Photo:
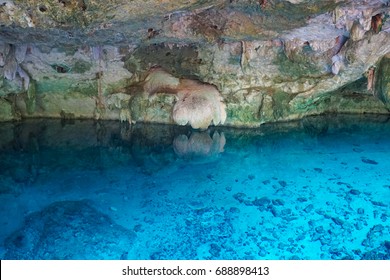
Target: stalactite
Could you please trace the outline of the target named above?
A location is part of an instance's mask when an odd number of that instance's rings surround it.
[[[245,41],[241,41],[241,49],[242,47],[241,53],[240,64],[242,72],[245,73],[249,63],[249,58],[248,58],[246,42]]]
[[[27,45],[23,44],[21,45],[19,45],[15,46],[15,58],[18,64],[22,63],[24,61],[27,51]]]
[[[331,70],[334,75],[338,75],[341,70],[345,67],[344,63],[344,59],[342,55],[338,54],[332,57],[332,65]]]
[[[19,65],[18,64],[17,71],[17,72],[22,79],[23,84],[23,88],[27,91],[28,91],[30,83],[30,77],[26,71]]]
[[[102,55],[102,50],[101,46],[93,46],[92,49],[92,58],[95,60],[100,60]]]
[[[2,51],[3,59],[5,55],[4,66],[4,77],[11,81],[15,79],[17,73],[22,80],[23,88],[27,91],[29,87],[30,83],[30,75],[19,65],[24,61],[27,51],[27,45],[19,45],[17,46],[6,44],[0,49],[1,53]]]
[[[179,79],[159,67],[151,69],[148,74],[143,83],[144,94],[149,98],[154,95],[160,93],[167,93],[174,94],[177,100],[173,107],[172,118],[174,122],[180,125],[190,125],[196,129],[206,129],[211,125],[216,125],[223,124],[226,120],[226,107],[221,94],[217,88],[213,85],[201,82],[197,80],[185,79]]]
[[[11,81],[15,79],[17,70],[18,64],[15,58],[15,47],[11,45],[8,53],[6,56],[4,68],[4,76],[6,79]]]
[[[27,111],[28,114],[32,114],[35,112],[36,106],[36,86],[35,81],[32,81],[27,91],[26,107]]]
[[[98,94],[96,98],[95,97],[96,107],[96,112],[95,117],[96,119],[100,119],[103,115],[105,112],[106,108],[103,95],[102,85],[103,69],[102,65],[103,55],[103,50],[101,46],[95,46],[93,47],[92,48],[92,57],[94,61],[98,60],[98,68],[100,70],[96,73],[97,85]]]
[[[367,89],[368,91],[372,91],[373,92],[375,84],[375,67],[370,67],[367,73]]]
[[[0,67],[6,66],[5,65],[7,56],[10,50],[10,45],[6,43],[0,43]]]

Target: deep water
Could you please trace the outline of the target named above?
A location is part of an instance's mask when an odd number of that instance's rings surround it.
[[[388,116],[324,116],[304,119],[298,122],[268,125],[255,129],[212,128],[205,132],[194,131],[188,128],[162,125],[130,125],[111,122],[40,120],[0,124],[0,259],[304,259],[390,259],[390,121]]]

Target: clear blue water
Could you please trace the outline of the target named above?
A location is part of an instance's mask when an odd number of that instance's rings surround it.
[[[116,122],[95,123],[91,121],[62,122],[55,120],[41,120],[0,124],[0,259],[288,259],[390,259],[390,122],[387,116],[327,116],[307,119],[297,122],[263,126],[258,129],[244,129],[214,128],[204,132],[193,131],[189,128],[158,125],[138,125],[130,127]]]

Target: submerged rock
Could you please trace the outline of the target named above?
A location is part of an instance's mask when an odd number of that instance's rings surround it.
[[[44,259],[48,260],[53,259],[114,259],[118,260],[130,250],[134,242],[135,236],[134,232],[117,225],[107,216],[99,212],[89,205],[87,201],[64,201],[53,203],[41,211],[32,214],[27,217],[23,228],[11,235],[6,242],[6,253],[3,259]]]

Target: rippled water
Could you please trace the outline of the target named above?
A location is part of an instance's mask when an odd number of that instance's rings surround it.
[[[214,128],[204,132],[193,131],[188,128],[159,125],[138,125],[130,127],[116,122],[95,123],[91,121],[62,122],[55,120],[41,120],[0,124],[0,255],[2,259],[390,259],[390,122],[386,116],[330,116],[305,119],[299,122],[263,126],[258,129],[244,129]]]

